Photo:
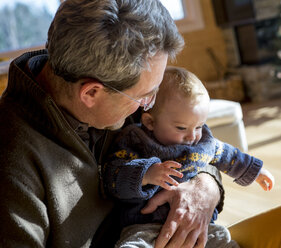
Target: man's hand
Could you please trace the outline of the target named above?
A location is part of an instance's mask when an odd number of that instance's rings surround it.
[[[149,200],[148,204],[142,211],[143,214],[151,213],[159,206],[167,202],[170,204],[170,211],[166,221],[162,228],[160,233],[156,241],[155,246],[157,248],[182,248],[180,247],[189,248],[203,248],[207,241],[208,226],[210,222],[213,212],[219,200],[220,196],[218,185],[212,177],[205,173],[200,173],[198,176],[187,182],[181,184],[177,187],[173,186],[171,191],[163,190]]]
[[[170,185],[178,186],[179,185],[177,181],[170,176],[175,176],[181,178],[183,177],[183,174],[175,169],[176,168],[180,168],[182,165],[180,163],[173,161],[166,161],[162,163],[156,163],[149,167],[143,178],[142,185],[144,185],[151,184],[160,186],[165,189],[167,190],[171,190],[172,188]]]

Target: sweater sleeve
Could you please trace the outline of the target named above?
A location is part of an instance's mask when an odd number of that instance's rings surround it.
[[[136,148],[135,143],[137,142],[146,145],[138,133],[138,126],[130,126],[122,131],[115,143],[114,148],[108,158],[104,166],[103,173],[104,188],[107,195],[108,195],[121,200],[132,200],[141,199],[145,200],[151,198],[159,188],[159,186],[151,185],[142,186],[142,181],[143,177],[150,166],[156,163],[160,163],[161,162],[160,158],[154,156],[144,157],[141,150]]]
[[[104,181],[106,193],[114,197],[122,200],[147,199],[151,198],[155,193],[159,187],[155,185],[150,185],[142,186],[142,179],[148,168],[152,165],[156,163],[160,163],[161,161],[158,157],[153,157],[146,159],[133,159],[129,160],[118,157],[118,155],[123,154],[127,154],[128,150],[120,150],[113,154],[110,160],[105,166]]]
[[[186,150],[186,161],[184,161],[185,167],[184,166],[185,173],[189,173],[191,175],[192,171],[195,175],[195,173],[205,167],[208,163],[216,167],[217,169],[235,179],[234,181],[238,184],[245,186],[251,184],[255,180],[259,173],[263,163],[262,161],[254,157],[242,152],[238,149],[213,137],[211,132],[208,127],[204,124],[202,133],[202,137],[200,141],[197,145],[190,147]]]
[[[252,183],[258,176],[263,165],[262,161],[254,157],[240,151],[239,149],[232,146],[230,144],[224,143],[216,139],[215,138],[216,144],[216,151],[213,160],[209,163],[215,166],[221,171],[226,174],[235,179],[234,182],[242,186],[246,186]]]

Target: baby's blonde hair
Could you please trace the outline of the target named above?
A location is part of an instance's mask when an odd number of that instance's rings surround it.
[[[156,101],[154,106],[150,112],[158,112],[162,108],[165,101],[172,97],[176,94],[186,98],[190,101],[191,104],[197,104],[200,100],[202,96],[208,96],[208,92],[203,84],[196,75],[183,68],[179,67],[170,66],[166,68],[163,79],[158,92],[157,95]]]

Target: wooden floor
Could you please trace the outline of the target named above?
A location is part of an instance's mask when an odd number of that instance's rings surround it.
[[[275,177],[275,188],[269,192],[264,192],[256,182],[247,187],[243,187],[236,184],[228,177],[223,175],[223,183],[225,187],[226,195],[224,210],[219,216],[217,223],[228,226],[240,220],[267,210],[276,206],[281,205],[281,99],[279,99],[260,104],[246,103],[248,104],[242,104],[247,139],[249,147],[248,153],[259,158],[264,161],[264,165]]]

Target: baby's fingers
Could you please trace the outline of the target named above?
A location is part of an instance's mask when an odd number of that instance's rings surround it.
[[[174,161],[166,161],[162,163],[162,165],[168,168],[180,168],[183,166],[179,163]]]
[[[170,185],[178,186],[179,184],[176,180],[169,176],[165,179],[166,183],[172,184]]]
[[[169,174],[171,176],[176,176],[174,177],[182,178],[183,176],[184,175],[180,172],[174,169],[169,169],[168,175]]]
[[[270,180],[264,180],[266,185],[267,185],[267,190],[270,191],[273,187],[273,182]]]
[[[270,191],[274,186],[275,181],[274,177],[269,171],[264,168],[262,168],[259,175],[258,176],[256,180],[265,191]]]
[[[172,186],[171,186],[165,182],[163,182],[158,185],[167,190],[171,190],[172,188]],[[176,184],[175,186],[177,186]]]
[[[174,186],[178,186],[179,184],[176,180],[168,176],[167,176],[164,181],[161,182],[160,186],[168,190],[172,190],[171,189],[172,184]]]
[[[260,186],[266,191],[270,191],[272,189],[273,185],[272,181],[271,180],[267,180],[266,179],[259,181]]]

